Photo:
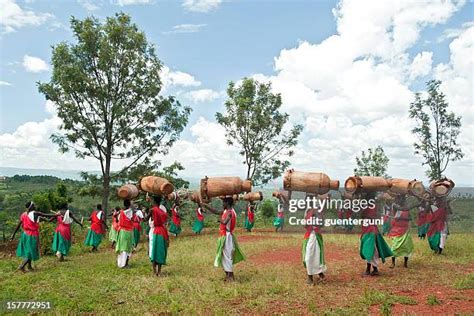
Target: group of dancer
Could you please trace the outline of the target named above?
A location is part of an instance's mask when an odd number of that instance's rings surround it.
[[[362,275],[367,276],[375,276],[379,274],[379,261],[385,262],[385,259],[391,257],[392,261],[390,268],[395,268],[397,257],[404,258],[403,267],[408,268],[408,261],[414,250],[414,246],[410,231],[410,209],[419,207],[418,224],[418,234],[420,238],[428,237],[430,248],[437,254],[441,254],[445,246],[448,233],[447,216],[452,211],[446,198],[436,198],[432,200],[422,200],[414,205],[408,205],[406,195],[398,195],[393,203],[386,205],[389,211],[384,214],[383,234],[379,232],[378,226],[374,224],[361,227],[360,248],[360,257],[366,261],[366,268]],[[325,279],[325,273],[327,269],[324,257],[324,244],[320,226],[313,224],[306,227],[303,244],[303,263],[307,271],[307,283],[313,284],[317,281]],[[378,219],[377,206],[363,208],[360,214],[362,219]],[[307,210],[305,214],[308,223],[318,223],[312,219],[324,216],[324,210],[316,208]],[[362,197],[366,199],[376,199],[376,192],[365,192]],[[391,246],[388,245],[383,236],[385,233],[391,240]]]
[[[151,207],[140,209],[129,200],[123,200],[123,208],[118,207],[107,215],[99,204],[89,217],[90,225],[84,244],[91,247],[93,252],[97,251],[107,229],[109,229],[109,238],[117,254],[117,265],[120,269],[129,267],[129,260],[134,250],[138,245],[144,229],[148,238],[148,254],[154,274],[158,276],[162,275],[162,266],[166,264],[170,239],[169,233],[177,236],[181,231],[180,200],[176,199],[169,211],[163,204],[164,200],[159,195],[147,196],[147,201],[151,203]],[[386,258],[392,257],[391,269],[395,267],[397,257],[404,257],[404,267],[408,267],[408,261],[414,250],[413,242],[410,232],[410,209],[419,208],[418,223],[420,238],[428,237],[430,247],[439,255],[444,249],[448,232],[447,221],[450,206],[445,197],[432,200],[422,200],[417,204],[409,206],[405,195],[398,195],[393,203],[384,208],[384,226],[381,234],[376,224],[361,227],[360,255],[366,262],[365,276],[374,276],[379,274],[379,261],[385,262]],[[82,227],[82,223],[76,219],[65,203],[58,212],[49,214],[37,211],[33,202],[27,202],[11,240],[21,227],[23,231],[17,249],[17,256],[24,258],[18,270],[33,269],[31,262],[39,259],[39,219],[57,222],[52,245],[52,249],[61,262],[68,255],[71,244],[71,224],[75,222]],[[237,218],[232,197],[222,197],[222,210],[205,203],[199,203],[196,212],[196,218],[192,229],[194,233],[200,234],[204,226],[204,212],[210,212],[219,216],[219,235],[214,266],[223,268],[226,281],[234,281],[234,265],[245,259],[234,234]],[[324,245],[321,228],[314,219],[323,217],[325,210],[318,208],[306,209],[304,217],[307,223],[303,240],[302,259],[307,272],[307,282],[314,285],[316,281],[324,280],[327,269],[324,253]],[[278,210],[274,223],[277,231],[283,229],[285,207],[288,206],[289,198],[282,195],[279,199]],[[247,231],[251,231],[254,225],[256,207],[255,203],[249,203],[246,211],[244,227]],[[365,207],[360,213],[361,219],[378,219],[377,206]],[[376,199],[376,192],[365,192],[361,198]],[[106,223],[106,216],[112,217],[110,230]],[[384,239],[385,234],[392,239],[390,247]]]

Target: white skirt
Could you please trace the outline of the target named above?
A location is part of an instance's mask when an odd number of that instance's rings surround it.
[[[321,249],[320,249],[318,241],[316,237],[316,233],[313,231],[309,237],[307,242],[305,255],[304,259],[308,275],[315,275],[326,272],[327,268],[322,262],[322,259],[320,255]]]

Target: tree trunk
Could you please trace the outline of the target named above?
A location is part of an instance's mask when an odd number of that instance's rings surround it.
[[[110,160],[112,160],[108,157],[106,157],[106,161],[105,172],[103,175],[103,186],[102,203],[102,207],[106,214],[108,213],[108,209],[109,205],[108,205],[110,193]],[[105,218],[105,222],[107,222],[106,217]]]

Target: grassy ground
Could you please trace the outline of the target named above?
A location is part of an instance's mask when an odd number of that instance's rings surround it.
[[[0,259],[0,301],[15,300],[52,301],[54,313],[121,313],[248,314],[272,313],[345,315],[354,314],[391,314],[474,313],[474,253],[473,234],[453,234],[449,237],[445,253],[440,256],[432,255],[426,241],[415,240],[415,251],[408,269],[402,268],[400,264],[394,269],[389,269],[389,263],[381,266],[381,275],[377,277],[361,277],[366,264],[358,256],[358,235],[330,234],[324,235],[328,270],[326,283],[310,286],[305,284],[305,270],[301,262],[301,250],[302,234],[265,232],[247,233],[240,231],[236,234],[248,260],[236,266],[236,283],[224,284],[222,270],[212,267],[216,243],[216,233],[172,239],[164,277],[153,277],[144,246],[131,258],[131,269],[119,270],[115,264],[116,256],[105,242],[98,253],[90,253],[79,243],[74,244],[67,262],[59,263],[51,256],[41,258],[36,264],[37,271],[25,273],[15,272],[20,259],[6,256]]]

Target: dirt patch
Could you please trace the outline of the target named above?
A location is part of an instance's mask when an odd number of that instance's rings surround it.
[[[249,259],[255,266],[278,263],[295,264],[302,265],[302,246],[300,247],[276,248],[251,256]],[[324,253],[326,262],[345,261],[348,257],[352,257],[359,254],[354,249],[345,247],[343,248],[339,245],[328,243],[325,247]],[[239,242],[241,242],[241,237],[239,237]],[[273,237],[276,238],[285,238],[283,237]]]
[[[277,240],[286,238],[290,238],[289,237],[279,236],[257,235],[238,235],[237,238],[238,242],[241,243],[252,242],[261,240],[265,240],[272,239]]]
[[[393,294],[409,297],[415,300],[418,304],[412,305],[394,304],[392,308],[392,315],[432,315],[441,314],[445,315],[464,314],[472,314],[474,311],[474,290],[457,290],[444,287],[420,287],[419,290],[410,290],[394,291]],[[380,305],[373,305],[370,309],[372,315],[380,314]]]
[[[14,256],[15,254],[18,242],[16,241],[11,241],[13,242],[6,241],[8,242],[1,242],[0,245],[0,258],[8,258]]]

